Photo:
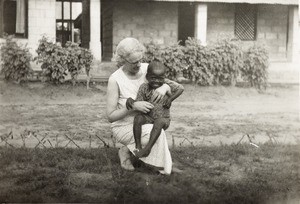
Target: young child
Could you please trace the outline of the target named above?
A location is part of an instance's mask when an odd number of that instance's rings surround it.
[[[134,152],[135,156],[139,158],[148,156],[150,152],[152,147],[159,136],[162,129],[166,130],[170,124],[170,109],[172,101],[181,95],[184,90],[183,86],[173,81],[169,80],[164,77],[166,71],[166,67],[162,63],[157,60],[153,60],[149,65],[147,71],[146,78],[148,82],[141,85],[138,92],[137,97],[135,101],[148,101],[154,105],[153,109],[149,112],[145,114],[141,113],[137,114],[134,119],[133,129],[134,137],[136,145],[136,149]],[[166,94],[166,95],[160,102],[156,103],[152,102],[151,100],[154,90],[163,85],[164,83],[168,84],[171,88],[171,92]],[[141,143],[141,137],[142,125],[146,124],[154,124],[150,134],[150,138],[148,143],[143,149]],[[134,100],[130,98],[126,104],[127,108],[131,108]]]

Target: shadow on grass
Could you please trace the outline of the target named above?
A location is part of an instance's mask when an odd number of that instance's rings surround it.
[[[44,149],[8,148],[0,147],[0,202],[86,202],[109,203],[271,203],[275,200],[286,202],[290,199],[297,198],[300,192],[300,145],[272,145],[268,144],[262,145],[258,148],[241,144],[241,145],[193,147],[186,147],[171,149],[173,159],[178,167],[184,170],[182,174],[175,173],[170,176],[160,175],[138,162],[135,163],[137,170],[133,172],[124,171],[120,168],[116,148],[81,149],[55,148]]]

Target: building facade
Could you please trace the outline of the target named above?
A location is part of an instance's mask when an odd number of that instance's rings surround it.
[[[265,44],[269,50],[271,62],[293,62],[298,60],[300,39],[299,28],[299,0],[205,0],[129,0],[21,0],[0,0],[0,43],[3,39],[4,33],[14,34],[20,43],[26,43],[34,55],[39,41],[43,35],[63,44],[68,40],[80,43],[84,47],[90,48],[96,60],[103,61],[110,61],[114,50],[119,41],[125,37],[133,36],[144,43],[152,42],[168,45],[179,41],[183,43],[187,37],[194,37],[200,40],[204,45],[212,42],[218,38],[226,35],[240,39],[245,47],[257,42]]]

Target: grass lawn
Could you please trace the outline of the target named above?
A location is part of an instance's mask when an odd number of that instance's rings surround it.
[[[265,144],[258,148],[244,144],[240,145],[232,145],[193,147],[179,147],[171,150],[173,157],[179,167],[184,170],[182,174],[174,173],[170,176],[159,175],[150,169],[137,163],[138,167],[135,172],[123,171],[119,166],[116,148],[80,149],[68,148],[58,148],[38,149],[20,148],[16,149],[1,147],[0,152],[0,202],[86,202],[109,203],[279,203],[300,202],[300,145],[279,145]]]
[[[86,202],[109,203],[268,203],[300,203],[300,140],[299,109],[299,87],[271,87],[264,93],[258,93],[255,89],[239,87],[204,87],[185,85],[185,91],[174,103],[171,110],[172,120],[167,135],[174,163],[184,172],[167,176],[159,175],[151,169],[136,161],[136,171],[132,172],[123,171],[120,167],[116,149],[111,142],[109,125],[105,115],[105,99],[106,91],[105,84],[96,84],[88,91],[83,84],[72,87],[68,84],[60,86],[37,83],[29,83],[22,86],[0,81],[0,202]],[[111,145],[108,149],[103,147],[103,141]],[[35,133],[37,137],[27,134],[28,130]],[[251,145],[250,141],[259,146]]]

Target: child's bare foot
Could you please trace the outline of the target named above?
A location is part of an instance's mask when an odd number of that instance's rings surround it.
[[[137,147],[135,148],[137,149],[133,150],[133,154],[137,157],[137,154],[140,154],[138,153],[142,148],[141,147]],[[138,156],[138,158],[139,158],[139,157]]]
[[[134,153],[137,158],[146,157],[150,154],[151,149],[149,149],[143,148],[145,149],[135,150]]]

